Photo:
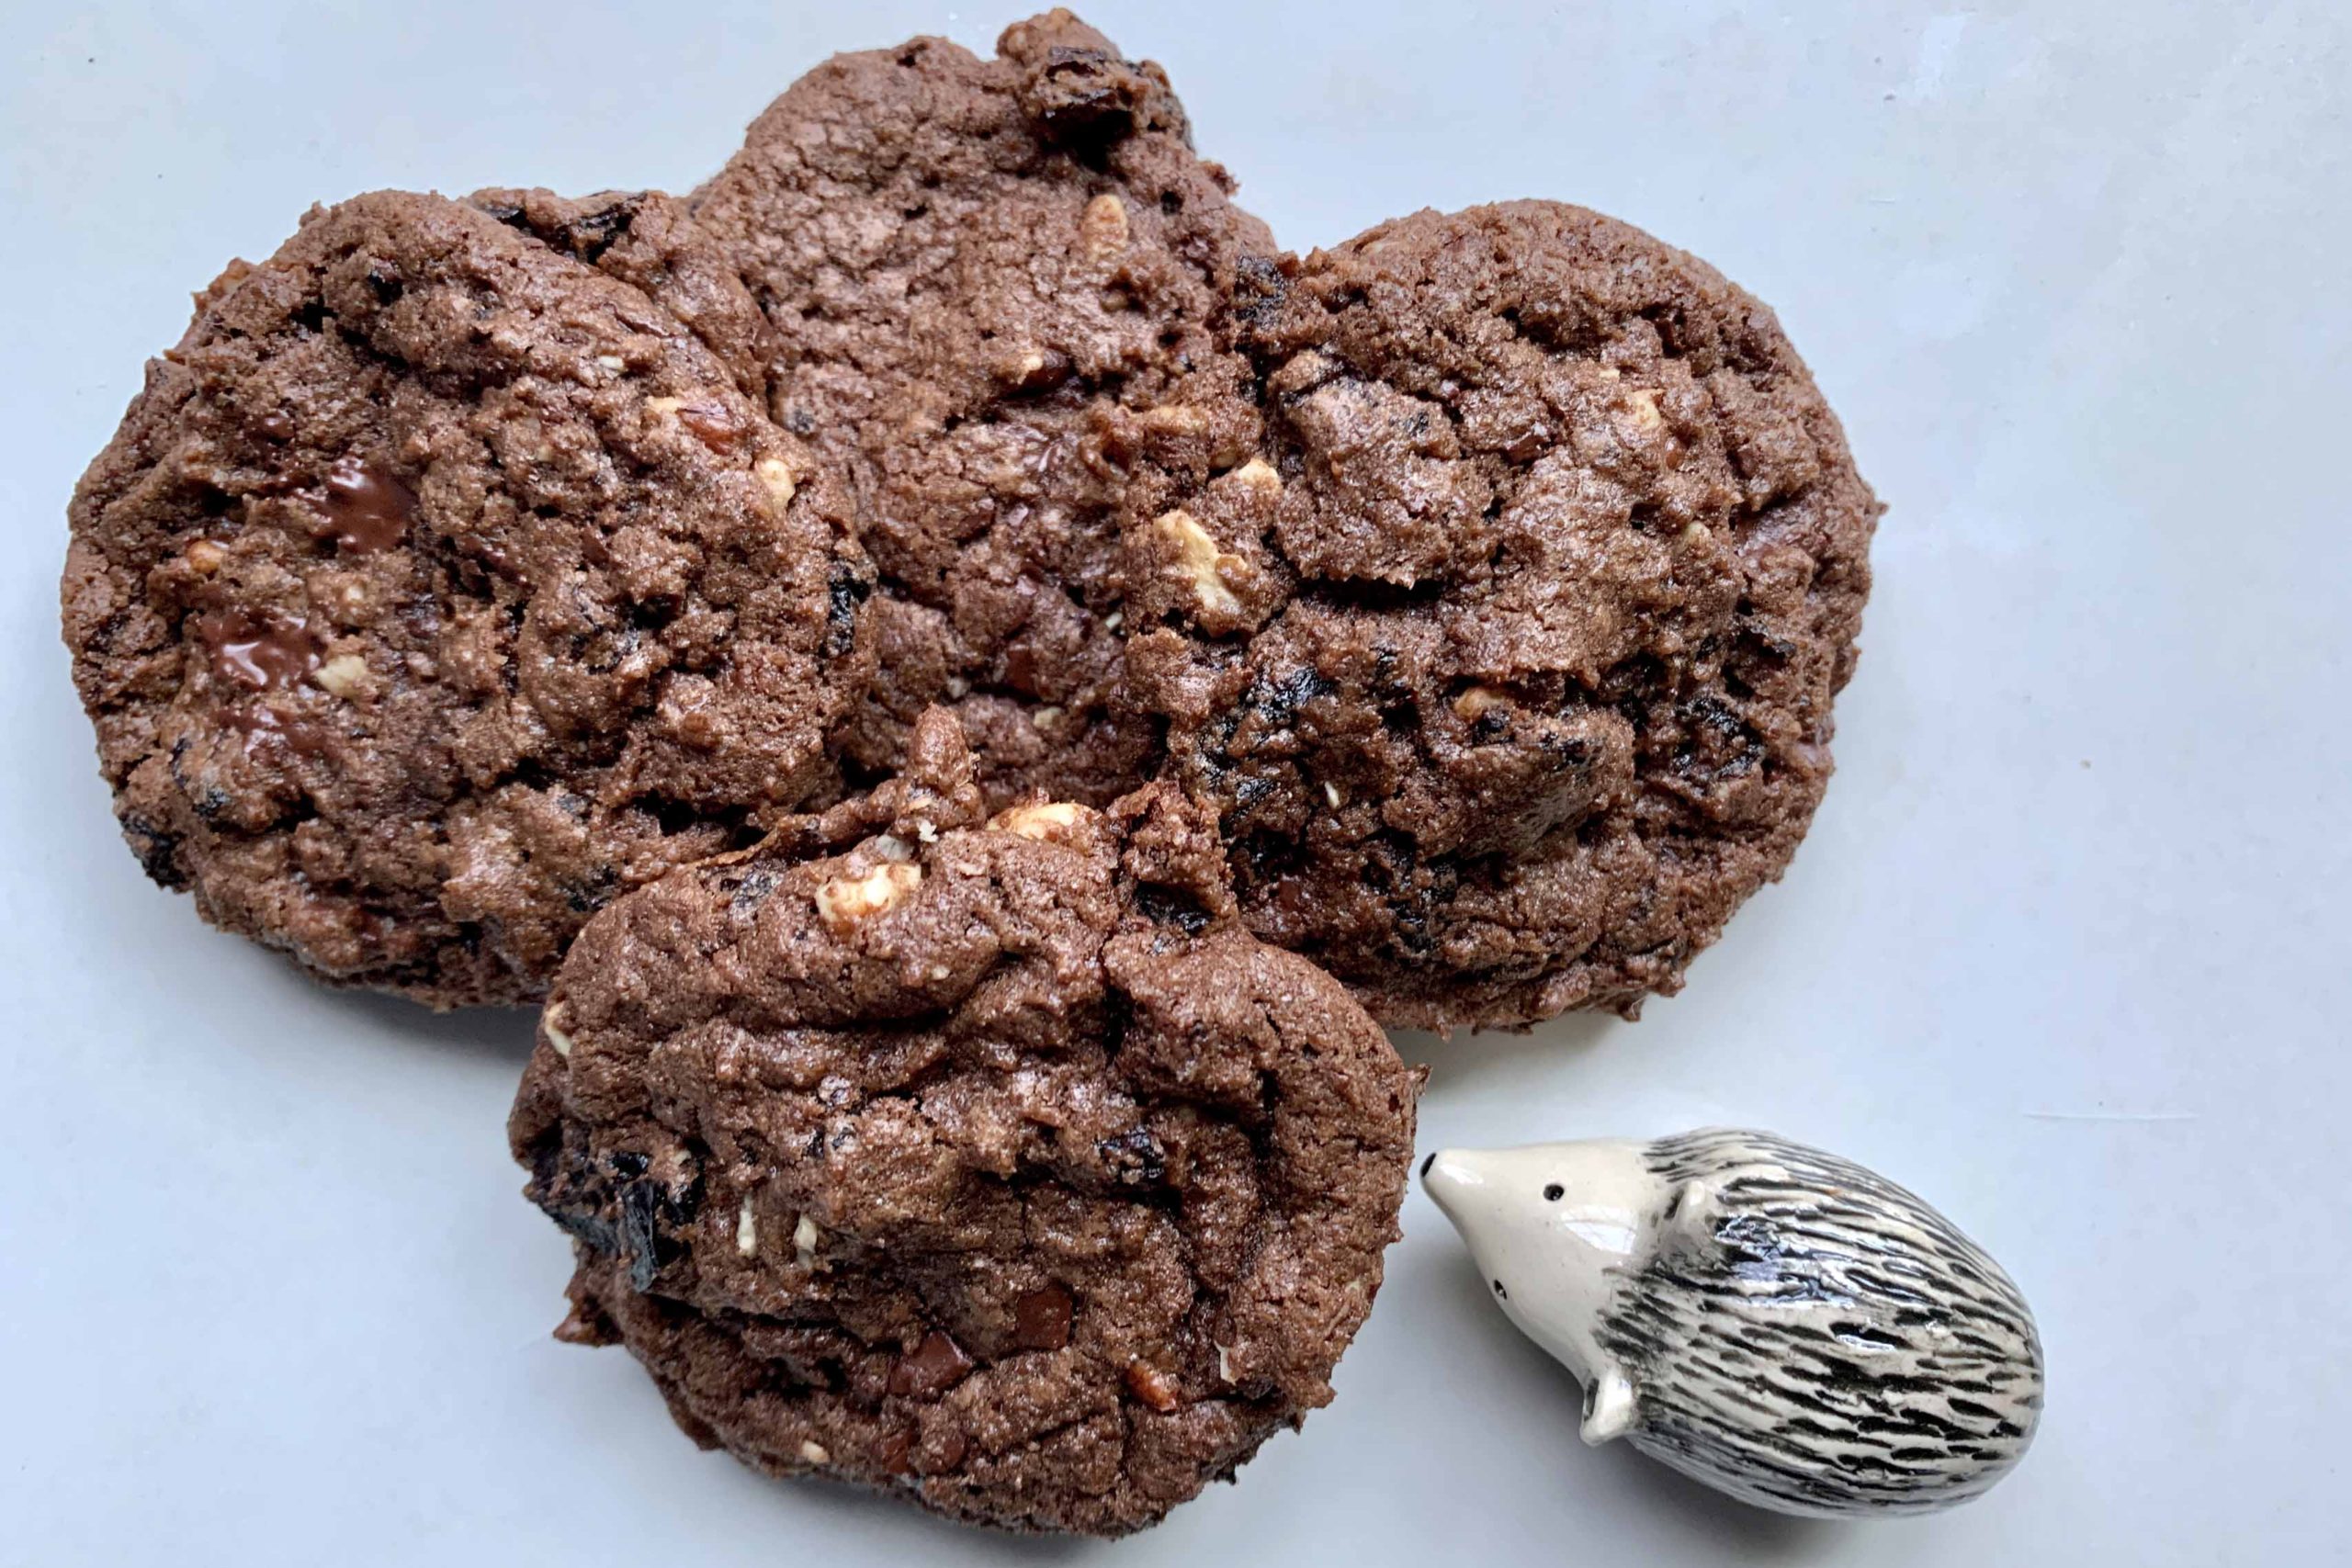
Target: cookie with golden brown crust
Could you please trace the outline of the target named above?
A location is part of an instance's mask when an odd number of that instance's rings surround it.
[[[1839,425],[1770,310],[1703,263],[1620,222],[1557,203],[1524,202],[1393,220],[1303,263],[1243,308],[1263,388],[1268,443],[1256,458],[1176,496],[1147,493],[1125,520],[1133,693],[1169,727],[1172,776],[1219,814],[1249,927],[1331,969],[1390,1025],[1512,1027],[1586,1006],[1634,1012],[1646,994],[1670,991],[1745,898],[1787,866],[1829,778],[1833,698],[1852,672],[1878,502],[1856,471]]]
[[[561,973],[510,1124],[530,1196],[576,1238],[570,1339],[626,1344],[652,1374],[687,1432],[774,1474],[829,1476],[890,1490],[950,1517],[1000,1527],[1118,1534],[1152,1523],[1330,1397],[1329,1375],[1377,1290],[1410,1158],[1417,1077],[1336,980],[1250,937],[1233,918],[1214,826],[1163,785],[1099,811],[1072,803],[1031,803],[986,818],[956,728],[936,709],[912,733],[907,774],[753,851],[672,874],[591,920]]]
[[[613,897],[677,864],[742,842],[753,820],[830,785],[823,732],[867,682],[873,654],[856,614],[868,584],[844,495],[739,384],[752,358],[726,353],[725,321],[757,322],[727,268],[706,269],[707,321],[687,321],[617,274],[652,241],[635,222],[667,224],[661,245],[685,246],[676,209],[646,197],[612,220],[613,265],[600,270],[496,213],[436,197],[379,192],[313,212],[268,262],[235,265],[203,295],[186,338],[161,359],[73,499],[63,630],[125,834],[156,881],[192,891],[206,919],[288,953],[325,980],[398,990],[440,1006],[536,998],[583,919]]]
[[[1233,205],[1226,171],[1196,156],[1183,111],[1158,65],[1127,62],[1102,35],[1060,10],[1009,28],[989,60],[935,38],[831,59],[802,77],[758,118],[733,161],[693,197],[697,221],[728,245],[775,332],[774,415],[856,477],[865,542],[879,569],[880,680],[843,740],[849,758],[873,774],[894,767],[914,717],[932,702],[952,706],[971,738],[984,790],[999,805],[1034,795],[1105,804],[1140,782],[1156,743],[1152,723],[1115,699],[1124,615],[1115,507],[1127,489],[1168,474],[1203,479],[1253,450],[1258,426],[1250,365],[1230,342],[1237,280],[1270,270],[1276,247],[1262,225]]]

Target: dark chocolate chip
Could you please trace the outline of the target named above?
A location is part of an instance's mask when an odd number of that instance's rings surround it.
[[[926,1334],[912,1351],[901,1353],[893,1365],[888,1382],[888,1393],[927,1399],[938,1397],[969,1373],[975,1364],[949,1335],[935,1328]]]
[[[1014,1303],[1015,1343],[1023,1349],[1053,1351],[1065,1348],[1069,1341],[1074,1303],[1070,1292],[1057,1281],[1021,1295]]]

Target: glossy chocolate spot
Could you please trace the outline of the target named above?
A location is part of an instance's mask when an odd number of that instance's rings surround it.
[[[236,705],[223,711],[223,722],[242,735],[247,755],[266,745],[277,744],[301,756],[319,756],[327,750],[328,738],[325,729],[307,720],[280,714],[266,703],[257,701]]]
[[[369,554],[394,547],[403,540],[416,508],[416,494],[399,479],[355,457],[347,456],[335,462],[324,480],[325,513],[339,548],[348,554]]]
[[[1056,1281],[1020,1296],[1014,1303],[1015,1342],[1023,1349],[1057,1351],[1066,1347],[1069,1341],[1074,1302],[1069,1292]]]
[[[937,1397],[960,1381],[972,1370],[974,1362],[946,1333],[933,1329],[925,1336],[913,1351],[902,1353],[891,1369],[887,1390],[892,1394],[929,1399]]]
[[[319,660],[318,645],[301,616],[268,621],[243,611],[220,611],[198,617],[193,627],[207,650],[213,677],[223,683],[258,692],[291,686],[316,666]]]

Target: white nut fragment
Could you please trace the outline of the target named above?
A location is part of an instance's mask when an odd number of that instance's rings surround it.
[[[1473,685],[1458,694],[1451,705],[1456,716],[1473,723],[1492,708],[1508,701],[1505,694],[1494,688],[1482,685]]]
[[[886,912],[907,897],[921,883],[922,874],[919,865],[891,861],[862,875],[834,877],[819,889],[814,901],[820,919],[834,935],[845,934],[860,923]]]
[[[1281,479],[1276,469],[1261,457],[1252,457],[1232,474],[1236,481],[1250,488],[1265,491],[1280,491],[1283,487]]]
[[[1225,581],[1222,573],[1244,566],[1239,558],[1219,550],[1215,540],[1196,520],[1180,508],[1159,515],[1152,526],[1174,558],[1174,568],[1190,585],[1196,604],[1203,612],[1229,616],[1238,613],[1242,605]]]
[[[1033,711],[1031,718],[1034,727],[1042,731],[1051,731],[1058,727],[1065,715],[1065,709],[1059,705],[1049,705],[1039,707]]]
[[[797,485],[790,468],[782,459],[767,457],[759,460],[754,466],[754,475],[769,493],[777,511],[781,512],[793,499],[797,491]]]
[[[799,1456],[808,1464],[821,1466],[830,1463],[830,1452],[824,1446],[813,1440],[804,1439],[798,1446]]]
[[[1086,808],[1073,802],[1043,802],[1010,808],[991,818],[989,827],[1035,840],[1058,843],[1068,838],[1083,816],[1092,815]]]
[[[220,544],[209,539],[198,539],[188,545],[184,554],[188,566],[199,575],[209,576],[217,572],[227,559],[227,553]]]
[[[1188,435],[1200,434],[1209,426],[1209,417],[1204,411],[1189,405],[1169,404],[1156,406],[1143,412],[1138,419],[1145,428],[1159,434]]]
[[[1130,241],[1130,226],[1124,204],[1116,194],[1105,192],[1091,199],[1082,212],[1079,227],[1081,244],[1088,258],[1098,261],[1125,250]]]
[[[312,678],[318,685],[337,697],[351,700],[362,691],[368,676],[368,666],[363,657],[346,652],[325,660],[312,673]]]
[[[626,369],[626,361],[618,355],[604,354],[596,356],[596,363],[606,370],[617,373]]]
[[[1657,403],[1657,392],[1649,389],[1638,389],[1626,396],[1633,423],[1637,429],[1645,432],[1653,432],[1662,427],[1666,422]]]
[[[887,834],[876,837],[872,842],[873,852],[885,861],[894,863],[910,863],[916,859],[915,848],[905,840],[895,836]]]
[[[805,1213],[798,1217],[794,1235],[797,1265],[805,1269],[813,1264],[820,1235],[818,1226],[809,1215]]]
[[[1340,368],[1328,355],[1310,349],[1295,355],[1274,370],[1267,378],[1267,389],[1282,397],[1291,397],[1308,391],[1331,378]]]
[[[1322,789],[1329,807],[1334,810],[1340,809],[1343,804],[1343,797],[1339,788],[1329,781],[1322,784]]]
[[[569,1016],[565,1004],[560,1000],[549,1004],[543,1014],[540,1022],[541,1032],[559,1055],[569,1060],[575,1042],[568,1031]]]
[[[1231,1387],[1234,1382],[1230,1356],[1230,1347],[1213,1341],[1216,1355],[1216,1372],[1220,1382]]]
[[[1702,523],[1692,522],[1685,526],[1679,536],[1679,542],[1686,547],[1696,547],[1705,545],[1712,537],[1711,530]]]
[[[747,1196],[741,1201],[736,1229],[736,1245],[739,1254],[749,1257],[756,1254],[758,1244],[756,1221],[752,1198]]]

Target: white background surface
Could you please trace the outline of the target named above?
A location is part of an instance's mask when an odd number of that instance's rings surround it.
[[[2346,289],[2352,26],[2332,3],[1832,6],[1100,4],[1091,17],[1132,52],[1162,60],[1249,204],[1301,250],[1409,208],[1540,194],[1598,206],[1704,254],[1779,307],[1887,501],[1860,676],[1841,704],[1838,781],[1796,866],[1640,1025],[1573,1021],[1523,1038],[1402,1042],[1433,1060],[1424,1147],[1749,1122],[1871,1162],[1940,1204],[2008,1266],[2040,1312],[2051,1402],[2036,1450],[1990,1498],[1942,1518],[1859,1528],[1782,1522],[1716,1501],[1627,1451],[1580,1449],[1570,1382],[1491,1310],[1444,1222],[1416,1190],[1378,1309],[1339,1373],[1339,1402],[1158,1530],[1113,1549],[965,1533],[841,1489],[774,1486],[680,1438],[628,1358],[554,1345],[566,1246],[519,1198],[500,1131],[528,1021],[325,994],[146,884],[117,839],[54,629],[64,497],[201,286],[230,255],[266,256],[308,202],[376,187],[692,186],[769,97],[825,53],[937,30],[984,50],[1013,9],[752,3],[62,6],[7,0],[0,28],[0,507],[4,505],[0,923],[9,992],[0,1225],[0,1562],[20,1564],[1051,1562],[2305,1564],[2345,1561],[2352,1324],[2343,1112],[2352,1077],[2347,658],[2352,310]]]

